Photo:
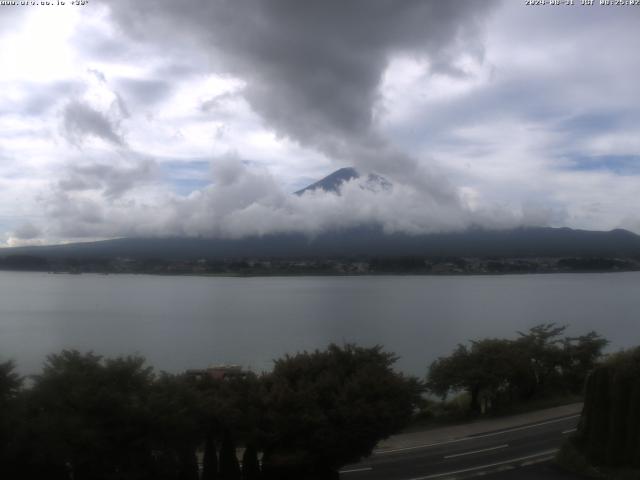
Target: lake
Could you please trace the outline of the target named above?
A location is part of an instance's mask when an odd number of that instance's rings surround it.
[[[569,325],[568,334],[582,334],[594,329],[611,341],[611,350],[640,344],[640,273],[479,276],[260,277],[255,278],[124,275],[78,275],[0,272],[0,360],[15,359],[22,374],[38,372],[46,355],[69,347],[106,355],[143,354],[155,368],[173,372],[220,363],[237,363],[258,371],[270,369],[274,359],[286,353],[325,347],[329,342],[355,342],[364,346],[379,344],[401,356],[396,368],[423,377],[431,360],[449,353],[459,342],[486,337],[514,337],[516,332],[546,321]]]

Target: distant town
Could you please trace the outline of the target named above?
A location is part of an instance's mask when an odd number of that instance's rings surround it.
[[[151,274],[172,275],[268,276],[273,275],[361,275],[384,274],[449,275],[482,274],[545,273],[640,271],[640,258],[583,257],[524,257],[520,258],[478,257],[452,257],[434,258],[412,257],[356,258],[329,258],[285,259],[243,258],[182,260],[146,259],[124,257],[91,259],[63,258],[50,259],[31,255],[11,255],[0,258],[0,269],[18,271],[41,271],[53,273]]]

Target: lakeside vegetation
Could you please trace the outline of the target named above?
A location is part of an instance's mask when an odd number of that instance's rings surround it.
[[[481,339],[459,347],[450,355],[433,362],[424,381],[393,371],[396,356],[378,346],[370,348],[330,345],[326,350],[300,353],[276,360],[273,369],[260,375],[248,372],[223,378],[187,372],[180,374],[157,373],[140,357],[104,358],[89,352],[65,351],[47,357],[41,373],[27,379],[19,377],[12,362],[0,363],[0,478],[69,480],[154,479],[165,480],[336,479],[339,468],[369,455],[379,441],[427,417],[459,419],[495,413],[568,394],[580,395],[584,379],[598,363],[607,342],[594,332],[576,338],[563,336],[565,328],[543,323],[513,339]],[[443,402],[432,400],[438,394]]]
[[[468,345],[461,344],[448,356],[439,358],[431,364],[427,378],[427,389],[444,400],[451,394],[463,392],[463,401],[454,402],[452,410],[471,415],[485,414],[507,409],[516,405],[546,398],[571,397],[581,395],[585,379],[598,362],[608,341],[595,332],[575,337],[563,336],[567,327],[551,323],[538,325],[525,332],[519,332],[516,339],[491,338],[473,341]]]
[[[33,255],[16,254],[0,256],[0,270],[17,271],[37,271],[59,273],[118,273],[174,275],[257,276],[286,275],[467,275],[500,274],[613,272],[640,271],[640,258],[588,257],[438,257],[415,256],[357,257],[245,258],[204,258],[188,260],[174,260],[158,258],[98,257],[74,257],[52,258]]]

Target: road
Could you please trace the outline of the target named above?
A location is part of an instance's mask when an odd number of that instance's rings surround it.
[[[452,440],[424,445],[419,445],[376,452],[362,463],[346,466],[341,471],[340,478],[344,480],[444,480],[448,478],[463,478],[521,468],[531,469],[530,465],[550,460],[569,434],[575,430],[580,415],[571,415],[497,431],[488,432]],[[512,477],[501,474],[500,478],[518,478],[517,474]]]

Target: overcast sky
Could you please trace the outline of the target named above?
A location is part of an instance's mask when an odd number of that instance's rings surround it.
[[[638,80],[640,76],[640,6],[613,6],[526,6],[524,1],[332,0],[219,0],[90,0],[86,5],[0,6],[0,245],[36,244],[139,235],[207,235],[238,236],[287,231],[315,232],[374,222],[381,223],[387,231],[428,232],[458,230],[474,225],[497,228],[536,224],[603,230],[621,227],[640,233],[640,100]],[[345,185],[340,195],[316,192],[294,197],[293,192],[343,166],[353,166],[363,173],[376,172],[393,182],[390,189],[370,187],[356,180]]]

